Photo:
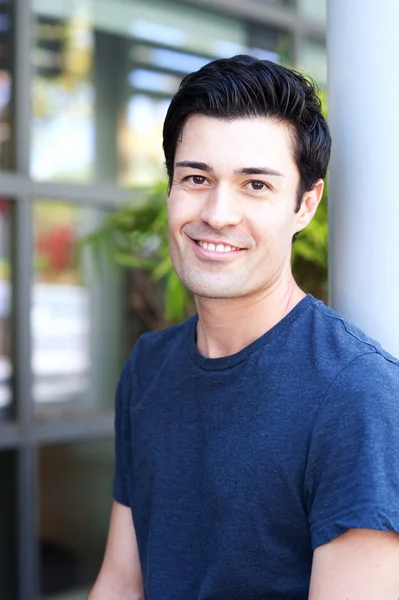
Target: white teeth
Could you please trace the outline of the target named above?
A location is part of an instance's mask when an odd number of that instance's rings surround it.
[[[214,243],[210,243],[203,241],[199,241],[196,243],[202,247],[207,250],[212,251],[223,253],[240,250],[238,249],[240,248],[233,247],[229,245],[217,244],[216,246]]]

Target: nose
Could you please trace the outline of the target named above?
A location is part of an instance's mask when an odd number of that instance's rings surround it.
[[[213,230],[220,230],[225,227],[238,225],[242,219],[241,209],[239,199],[235,197],[234,192],[226,185],[221,184],[211,189],[206,195],[206,199],[200,215],[201,219],[209,225]]]

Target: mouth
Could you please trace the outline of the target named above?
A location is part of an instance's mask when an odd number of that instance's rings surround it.
[[[228,244],[208,242],[201,240],[193,240],[197,245],[206,250],[211,252],[215,252],[223,254],[226,253],[236,252],[242,250],[239,248]]]
[[[215,262],[222,262],[231,260],[241,255],[247,249],[234,246],[225,239],[223,242],[214,240],[214,241],[209,240],[192,238],[188,236],[193,249],[195,253],[200,260]]]

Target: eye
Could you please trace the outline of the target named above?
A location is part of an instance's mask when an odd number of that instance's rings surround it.
[[[256,180],[254,180],[249,182],[250,188],[254,191],[262,191],[266,189],[267,187],[267,186],[264,182]]]
[[[189,182],[190,180],[196,185],[202,185],[204,184],[206,180],[205,177],[197,175],[196,175],[188,177]]]

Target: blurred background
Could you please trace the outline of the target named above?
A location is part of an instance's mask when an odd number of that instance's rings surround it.
[[[165,252],[163,199],[165,178],[161,141],[162,123],[171,98],[183,76],[215,58],[247,53],[301,69],[316,79],[323,97],[326,83],[325,0],[8,0],[0,0],[0,600],[83,600],[98,572],[105,544],[111,500],[113,464],[113,401],[119,371],[140,332],[182,319],[193,307],[172,277]],[[295,243],[294,269],[303,285],[317,296],[326,298],[327,228],[325,203],[312,229]],[[82,248],[81,240],[91,241]]]

